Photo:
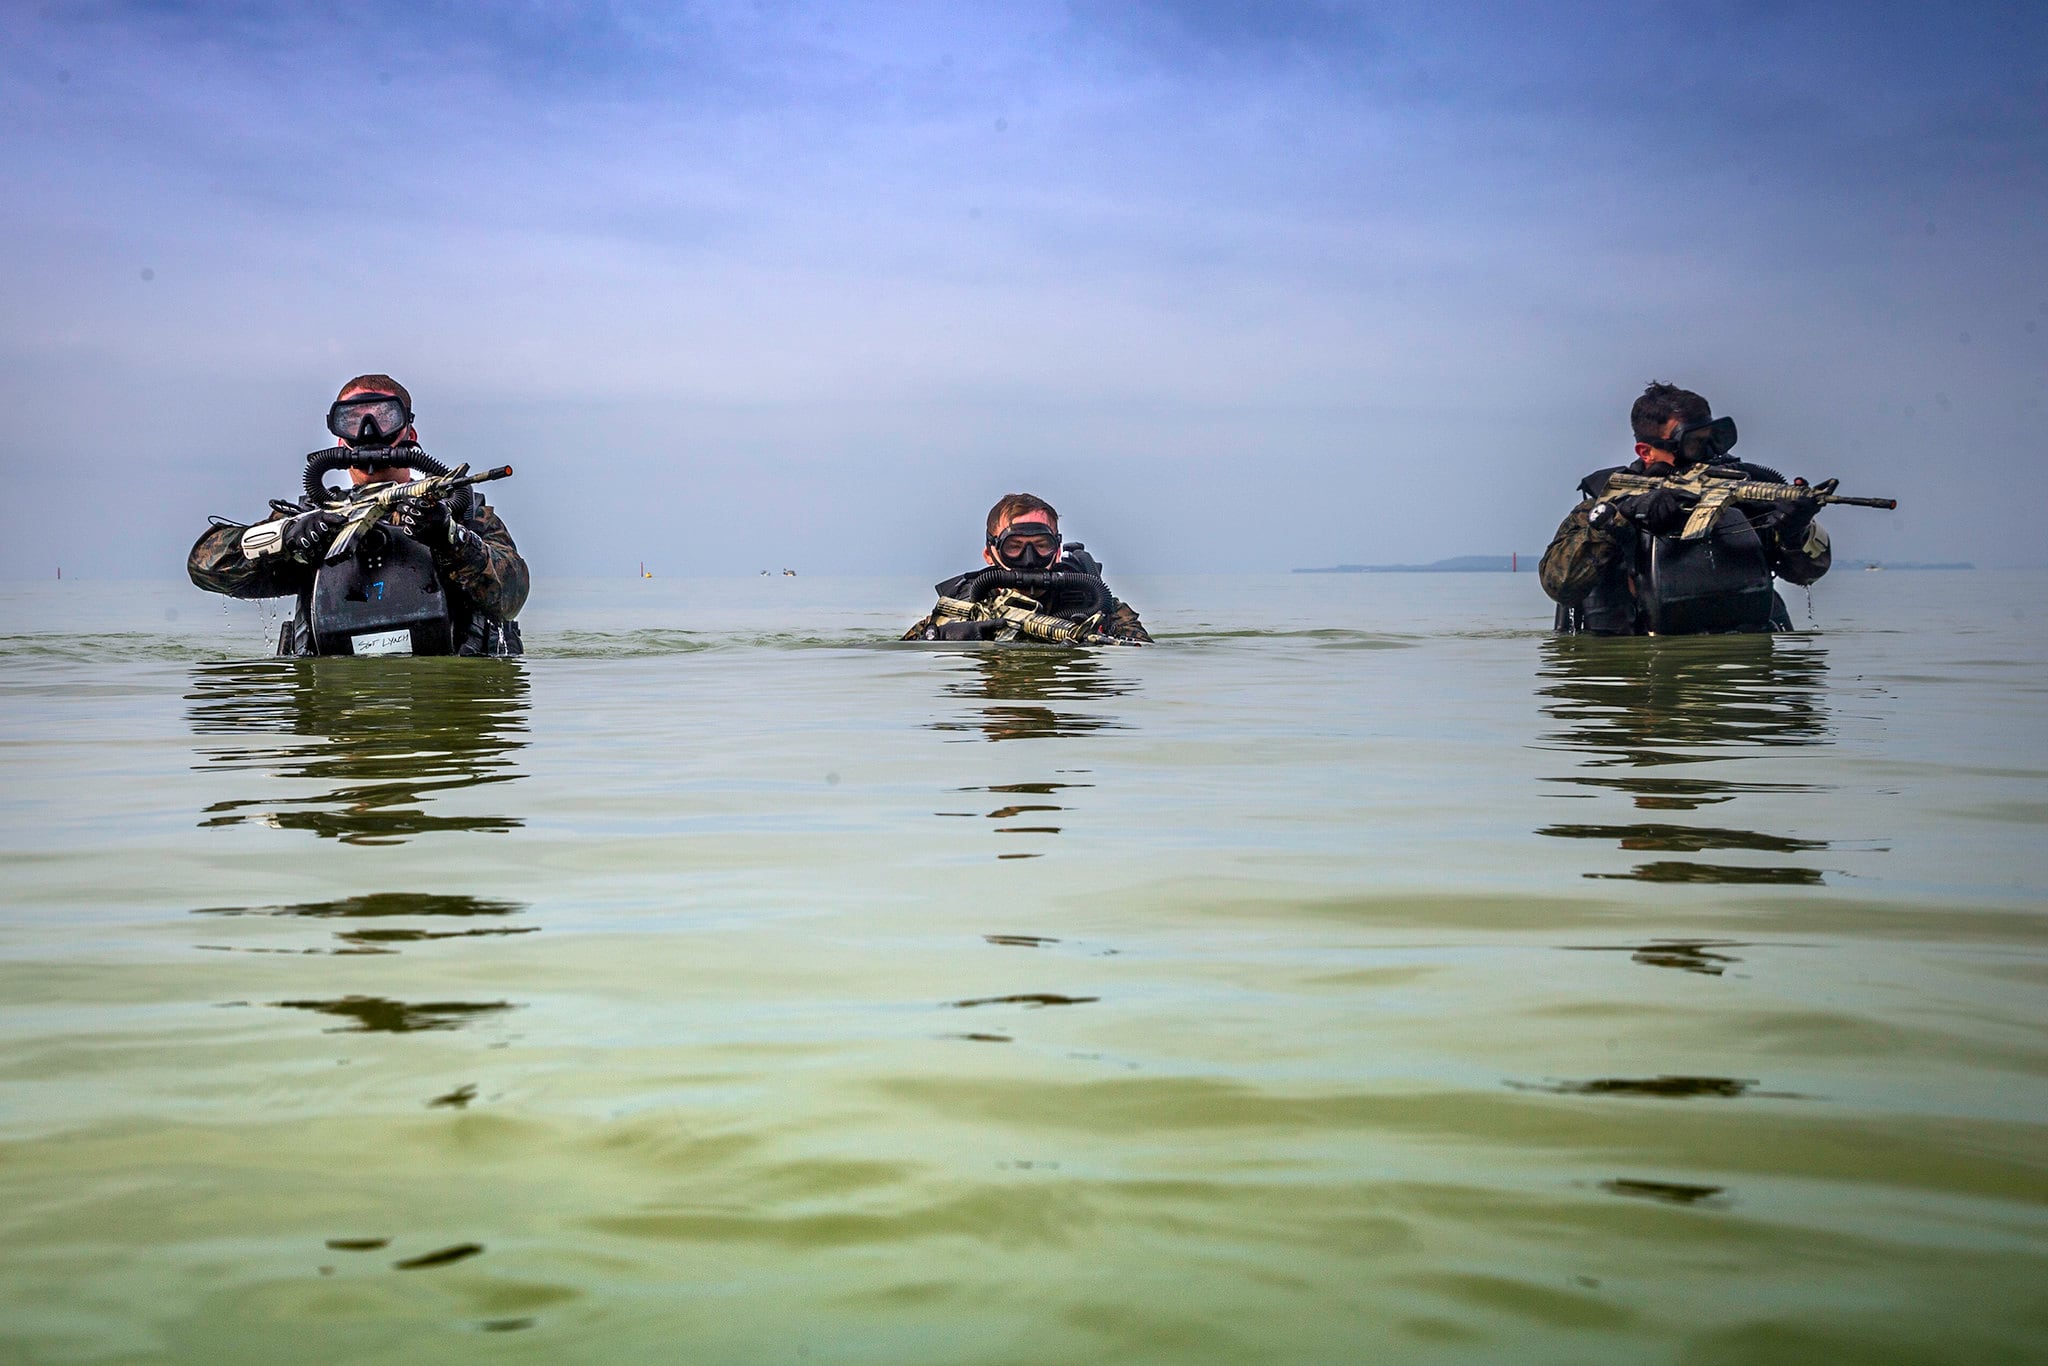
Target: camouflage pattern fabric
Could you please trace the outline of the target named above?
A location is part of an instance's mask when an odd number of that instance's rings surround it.
[[[479,503],[473,515],[462,522],[477,534],[482,544],[470,546],[473,553],[468,559],[457,558],[454,547],[436,551],[436,562],[452,583],[486,614],[503,621],[515,618],[530,594],[529,569],[505,526],[492,507]]]
[[[1602,526],[1591,525],[1588,514],[1598,501],[1589,497],[1565,517],[1539,563],[1539,580],[1544,591],[1553,600],[1570,606],[1583,600],[1597,584],[1618,573],[1626,573],[1634,531],[1633,526],[1615,517]]]

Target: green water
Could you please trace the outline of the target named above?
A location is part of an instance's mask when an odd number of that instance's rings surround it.
[[[2048,1355],[2048,648],[2046,575],[1845,573],[1791,602],[1807,633],[1773,640],[1555,641],[1531,576],[1332,576],[1118,582],[1164,643],[1098,653],[876,644],[928,605],[921,584],[795,579],[542,585],[524,661],[256,661],[275,618],[168,583],[0,587],[0,1361],[1998,1361]]]

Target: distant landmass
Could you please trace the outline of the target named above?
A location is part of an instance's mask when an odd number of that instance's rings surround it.
[[[1538,555],[1471,555],[1448,558],[1425,564],[1396,564],[1374,565],[1343,564],[1321,568],[1297,568],[1293,573],[1458,573],[1483,572],[1535,572]]]
[[[1539,555],[1471,555],[1452,557],[1425,564],[1384,564],[1378,565],[1342,564],[1328,567],[1296,568],[1293,573],[1307,574],[1535,572]],[[1854,567],[1870,570],[1924,571],[1958,571],[1973,570],[1977,567],[1971,562],[1881,562],[1871,561]],[[1852,566],[1838,565],[1838,569]]]
[[[1861,567],[1868,570],[1890,570],[1913,571],[1917,570],[1940,571],[1973,570],[1977,567],[1970,562],[1891,562],[1871,561],[1864,563]]]

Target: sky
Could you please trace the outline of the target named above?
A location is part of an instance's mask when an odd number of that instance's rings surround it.
[[[0,392],[1,578],[175,576],[210,513],[251,521],[296,487],[341,380],[383,370],[412,388],[423,446],[446,462],[517,467],[491,494],[542,582],[552,574],[952,573],[977,562],[987,506],[1014,489],[1046,496],[1111,572],[1258,571],[1543,549],[1584,473],[1629,459],[1628,405],[1652,379],[1695,388],[1741,426],[1740,456],[1902,505],[1829,514],[1839,558],[2048,564],[2048,5],[1772,3],[1479,4],[1184,0],[1143,3],[515,3],[97,0],[0,6]]]

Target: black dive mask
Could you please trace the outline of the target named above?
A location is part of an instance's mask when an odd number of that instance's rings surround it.
[[[355,447],[384,447],[393,444],[412,422],[414,415],[404,401],[393,395],[365,393],[336,401],[330,409],[326,423],[331,433]]]
[[[1026,522],[1007,527],[1001,535],[987,538],[987,544],[992,550],[998,564],[1005,568],[1029,572],[1043,571],[1051,568],[1057,559],[1063,544],[1059,534],[1044,522]]]
[[[1652,444],[1675,455],[1682,461],[1689,463],[1711,462],[1729,452],[1737,441],[1736,425],[1731,417],[1723,416],[1704,422],[1682,426],[1665,441]]]

